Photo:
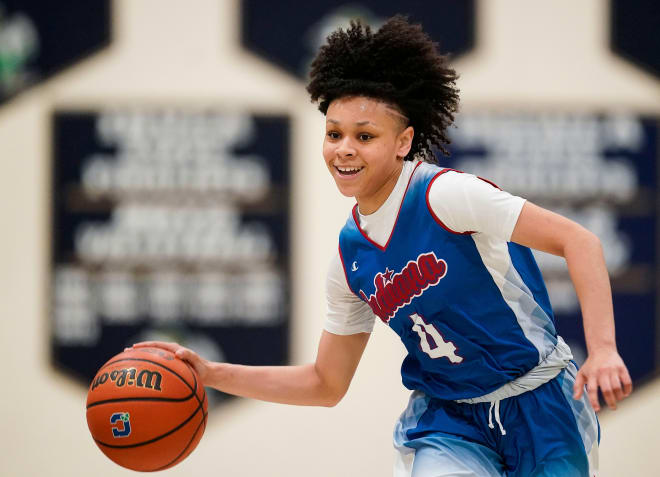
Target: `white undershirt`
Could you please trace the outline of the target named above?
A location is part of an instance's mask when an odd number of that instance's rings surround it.
[[[360,213],[358,207],[358,212],[360,227],[369,237],[369,238],[383,247],[389,239],[393,228],[411,175],[418,161],[404,161],[402,171],[393,190],[383,204],[374,212],[367,215]]]
[[[525,200],[501,190],[471,174],[449,171],[437,177],[429,189],[429,203],[434,214],[448,228],[457,233],[469,231],[485,234],[502,241],[509,241]],[[342,264],[338,252],[332,260],[328,272],[326,283],[327,315],[325,329],[334,334],[345,335],[372,331],[375,317],[368,305],[352,293],[348,285]],[[402,171],[392,192],[378,210],[368,216],[358,213],[361,229],[372,240],[382,246],[386,245],[392,232],[409,181],[418,161],[404,161]]]

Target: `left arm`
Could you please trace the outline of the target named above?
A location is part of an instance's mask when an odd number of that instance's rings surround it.
[[[574,399],[580,399],[586,383],[589,400],[595,410],[599,411],[598,392],[599,386],[608,406],[612,409],[616,409],[616,403],[629,395],[632,390],[632,382],[627,369],[618,353],[615,340],[615,328],[610,284],[600,241],[595,235],[578,224],[562,216],[527,202],[523,207],[511,237],[512,242],[545,252],[564,257],[581,306],[588,357],[578,373],[574,389]]]

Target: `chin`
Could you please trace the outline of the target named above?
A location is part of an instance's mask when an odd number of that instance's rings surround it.
[[[338,190],[343,196],[348,197],[355,197],[356,195],[356,191],[352,189],[354,188],[343,187],[336,183],[337,188]]]

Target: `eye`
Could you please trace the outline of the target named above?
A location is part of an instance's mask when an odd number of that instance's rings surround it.
[[[365,133],[360,133],[358,137],[361,141],[367,141],[373,138],[374,137],[369,134]]]
[[[334,131],[330,131],[326,133],[328,138],[333,139],[338,139],[340,138],[340,134],[338,132]]]

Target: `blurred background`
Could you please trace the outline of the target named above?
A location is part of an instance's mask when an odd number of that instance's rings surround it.
[[[658,231],[660,128],[660,9],[654,0],[510,0],[416,1],[370,0],[309,2],[250,0],[70,0],[64,5],[43,0],[0,0],[0,344],[4,363],[0,476],[130,475],[101,454],[90,437],[85,420],[86,388],[99,366],[127,345],[146,338],[178,340],[209,358],[247,364],[298,364],[313,361],[325,314],[324,280],[340,230],[354,201],[338,195],[321,159],[324,120],[304,91],[308,65],[329,32],[359,17],[376,28],[394,13],[408,14],[451,54],[460,78],[461,110],[452,133],[452,155],[440,164],[476,173],[506,189],[578,221],[602,238],[613,287],[618,345],[636,383],[635,393],[614,412],[601,411],[601,477],[654,475],[660,423],[660,357]],[[166,475],[391,476],[393,424],[408,400],[398,370],[404,351],[395,335],[378,323],[349,393],[336,408],[300,408],[213,395],[206,434],[193,454]],[[579,308],[563,261],[538,253],[561,333],[572,346],[577,362],[585,358]]]

